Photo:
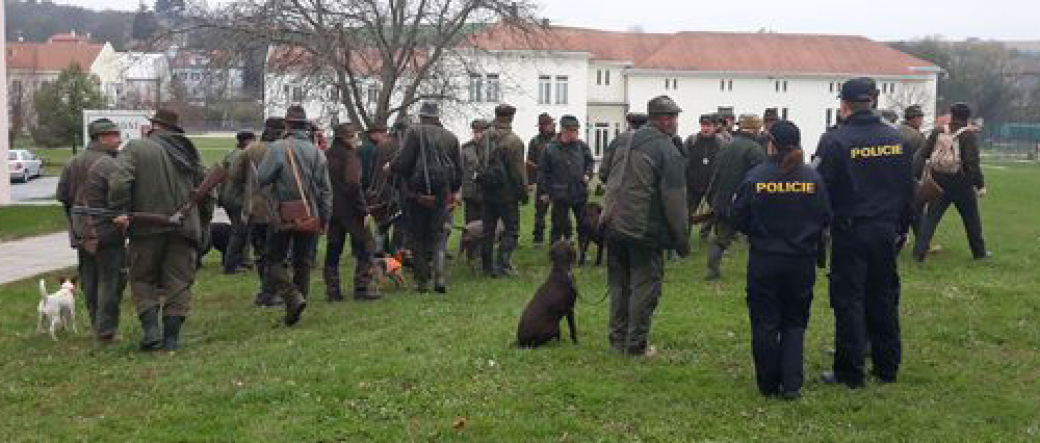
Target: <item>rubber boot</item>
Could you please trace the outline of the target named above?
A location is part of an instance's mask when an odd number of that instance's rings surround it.
[[[307,301],[299,292],[293,291],[289,297],[285,302],[286,313],[284,319],[284,324],[291,327],[298,323],[301,317],[303,311],[307,305]]]
[[[162,349],[165,351],[174,351],[178,349],[179,345],[179,336],[181,328],[186,318],[182,316],[163,316],[163,342]]]
[[[155,306],[139,314],[139,319],[141,324],[143,335],[140,345],[140,350],[145,352],[159,350],[162,345],[162,334],[159,321],[159,307]]]
[[[445,248],[440,248],[434,253],[433,266],[432,270],[434,287],[435,292],[442,294],[446,293],[445,263],[446,257]]]
[[[327,301],[332,302],[336,302],[343,301],[343,295],[341,289],[338,268],[328,267],[323,268],[323,277],[326,288]]]
[[[508,277],[516,275],[516,272],[511,263],[512,252],[501,248],[498,255],[497,271],[499,276]]]
[[[292,279],[294,285],[305,300],[309,298],[310,280],[310,273],[311,269],[310,266],[295,266],[293,269],[293,275]]]
[[[706,278],[709,281],[719,280],[721,278],[720,265],[724,250],[718,244],[711,244],[707,249],[707,264],[708,272]]]

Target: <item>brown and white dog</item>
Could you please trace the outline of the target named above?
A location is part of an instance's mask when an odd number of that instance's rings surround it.
[[[45,325],[51,337],[56,341],[56,332],[59,327],[66,330],[71,329],[74,333],[78,333],[75,318],[75,302],[74,293],[76,286],[76,277],[61,279],[61,285],[59,290],[51,295],[47,293],[46,285],[43,279],[39,280],[39,289],[42,297],[38,307],[38,321],[37,332],[45,333]]]
[[[478,220],[468,223],[463,227],[459,242],[459,257],[466,257],[468,263],[472,268],[479,257],[484,233],[482,221]],[[501,236],[504,231],[504,225],[501,221],[497,224],[496,235],[496,241],[500,240]]]
[[[569,241],[562,240],[554,243],[549,252],[552,267],[547,279],[538,290],[525,309],[518,326],[515,346],[523,348],[536,348],[552,340],[560,340],[561,333],[560,322],[566,316],[572,341],[577,344],[576,318],[574,310],[578,294],[577,286],[572,273],[572,267],[576,258],[576,251]]]

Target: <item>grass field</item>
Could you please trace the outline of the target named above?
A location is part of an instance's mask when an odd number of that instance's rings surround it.
[[[108,349],[95,349],[87,333],[62,337],[58,343],[32,332],[38,295],[33,280],[0,287],[0,433],[5,441],[246,441],[366,442],[370,441],[569,442],[802,441],[815,442],[992,442],[1040,440],[1040,327],[1040,272],[1040,209],[1033,205],[1040,180],[1038,166],[1009,164],[986,168],[990,191],[982,205],[992,260],[972,262],[957,214],[949,213],[936,238],[945,250],[921,266],[902,256],[904,364],[899,383],[855,391],[818,384],[814,376],[829,367],[834,325],[826,297],[827,283],[821,271],[806,344],[806,384],[803,400],[791,403],[761,398],[754,388],[743,281],[746,252],[741,246],[727,256],[722,283],[704,284],[701,247],[693,258],[670,262],[651,337],[661,354],[652,360],[625,358],[610,351],[606,341],[605,270],[590,267],[576,271],[582,297],[578,310],[580,346],[567,342],[534,352],[509,348],[521,310],[546,273],[544,251],[528,248],[531,207],[525,208],[519,278],[508,280],[481,280],[462,263],[455,263],[447,297],[398,292],[379,302],[326,305],[317,272],[312,285],[313,303],[296,329],[277,327],[281,311],[252,308],[253,276],[220,276],[213,255],[197,280],[194,313],[185,326],[184,349],[173,355],[143,355],[133,349],[141,334],[132,314],[124,317],[123,342]]]
[[[12,206],[0,207],[0,241],[8,241],[35,235],[55,232],[67,229],[66,217],[62,208],[56,205],[48,206],[34,206]]]
[[[198,149],[205,165],[211,165],[223,159],[225,153],[236,145],[234,138],[228,138],[190,137]],[[72,155],[72,147],[52,148],[37,148],[27,145],[18,148],[30,149],[44,160],[44,176],[58,176]]]

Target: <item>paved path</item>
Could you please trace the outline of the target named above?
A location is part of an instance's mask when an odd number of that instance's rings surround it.
[[[66,232],[45,235],[6,242],[0,242],[0,284],[19,280],[43,273],[72,266],[77,263],[76,251],[69,246],[69,238]]]
[[[11,183],[11,194],[13,202],[21,202],[33,200],[54,200],[57,185],[59,181],[59,177],[45,177],[34,178],[27,183]]]
[[[77,255],[75,250],[69,247],[68,233],[62,232],[20,239],[12,241],[0,242],[0,285],[52,271],[66,268],[77,264]],[[214,215],[213,222],[228,222],[227,217],[223,210],[218,209]]]

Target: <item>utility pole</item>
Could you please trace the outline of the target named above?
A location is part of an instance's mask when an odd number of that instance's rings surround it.
[[[7,73],[6,56],[0,56],[0,112],[0,146],[0,159],[5,162],[3,177],[0,177],[0,206],[8,205],[12,203],[11,194],[11,188],[9,176],[6,165],[9,149],[9,124],[10,112],[8,100]],[[0,36],[6,35],[5,30],[5,8],[6,2],[0,2]],[[6,53],[6,41],[5,43],[5,55]]]

